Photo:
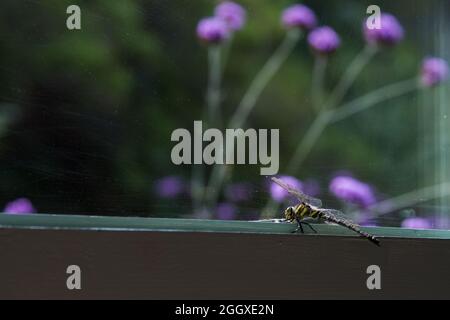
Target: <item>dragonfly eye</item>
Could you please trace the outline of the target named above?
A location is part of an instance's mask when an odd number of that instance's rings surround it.
[[[285,218],[288,220],[292,220],[294,217],[294,211],[292,207],[288,207],[285,211]]]

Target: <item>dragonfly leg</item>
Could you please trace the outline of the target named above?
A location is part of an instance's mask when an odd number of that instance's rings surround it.
[[[298,225],[294,232],[292,233],[297,233],[300,229],[301,233],[304,233],[304,228],[303,230],[302,222],[298,219],[296,219]]]
[[[306,225],[315,233],[317,233],[317,231],[313,228],[311,224],[307,222],[301,222]]]

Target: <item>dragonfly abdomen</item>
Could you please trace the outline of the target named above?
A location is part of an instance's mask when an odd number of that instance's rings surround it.
[[[356,225],[355,224],[348,221],[343,220],[331,215],[325,213],[321,213],[321,218],[326,221],[340,225],[349,229],[368,239],[370,241],[378,246],[380,245],[380,243],[378,239],[374,236],[362,230]]]

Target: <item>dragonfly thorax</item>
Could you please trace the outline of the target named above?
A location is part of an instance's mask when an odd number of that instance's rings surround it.
[[[293,221],[298,219],[302,219],[311,215],[312,209],[310,206],[304,203],[301,203],[293,207],[289,207],[285,210],[284,215],[285,215],[285,219],[289,221]]]
[[[317,218],[318,214],[319,214],[319,210],[314,208],[308,204],[304,203],[300,203],[294,207],[288,207],[284,212],[284,216],[286,220],[291,221],[297,220],[301,220],[308,217]]]

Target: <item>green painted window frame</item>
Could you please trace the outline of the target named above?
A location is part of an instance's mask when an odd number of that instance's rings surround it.
[[[126,217],[94,216],[70,215],[58,215],[42,214],[22,215],[0,214],[0,228],[22,228],[91,230],[151,231],[186,232],[250,233],[265,234],[290,234],[297,227],[293,224],[285,224],[266,222],[244,221],[231,221],[188,219],[158,218]],[[450,230],[422,230],[386,227],[363,227],[362,229],[373,234],[378,237],[400,238],[441,239],[450,240]],[[339,226],[322,224],[314,225],[319,235],[334,236],[357,236],[351,231]],[[311,231],[305,230],[305,234],[311,234]]]

